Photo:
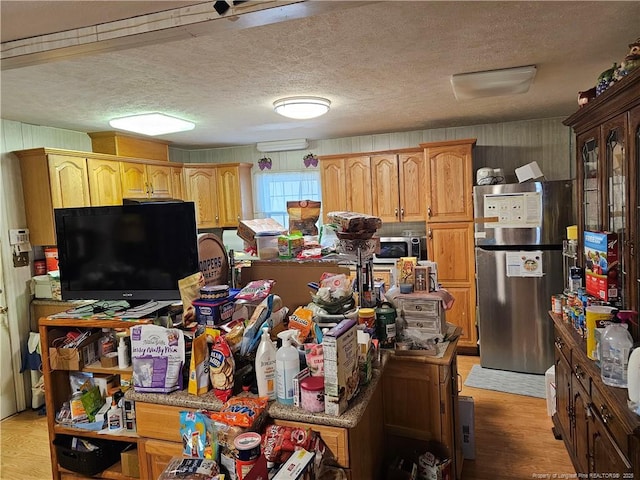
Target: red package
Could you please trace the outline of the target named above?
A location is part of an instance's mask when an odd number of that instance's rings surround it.
[[[304,449],[308,450],[315,434],[309,429],[276,425],[269,425],[265,431],[262,449],[267,461],[278,463],[285,461],[293,452],[299,449]]]
[[[275,281],[270,279],[268,280],[258,280],[249,282],[246,286],[242,288],[240,292],[235,296],[235,300],[245,300],[251,303],[263,301],[268,296]]]
[[[235,367],[235,364],[232,352],[227,342],[223,337],[220,336],[215,339],[210,353],[209,362],[209,369],[211,381],[216,397],[225,402],[230,398],[233,392]]]

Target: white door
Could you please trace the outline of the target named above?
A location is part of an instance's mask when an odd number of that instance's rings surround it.
[[[6,311],[7,304],[5,295],[2,257],[0,254],[0,387],[0,419],[3,419],[17,412],[17,401],[15,391],[14,373],[8,318]],[[0,238],[0,252],[3,250],[2,241]]]

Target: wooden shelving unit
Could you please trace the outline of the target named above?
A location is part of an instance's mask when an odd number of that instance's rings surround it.
[[[69,400],[71,393],[71,387],[69,383],[69,370],[51,370],[49,348],[50,343],[49,334],[51,330],[67,329],[72,330],[100,329],[104,328],[115,329],[126,329],[141,323],[148,323],[148,320],[134,321],[127,321],[106,319],[42,318],[39,321],[39,330],[42,349],[42,366],[45,389],[45,403],[46,407],[52,469],[52,476],[54,480],[65,479],[88,478],[80,474],[59,466],[56,448],[53,442],[58,436],[62,435],[130,443],[137,445],[139,439],[138,435],[118,434],[101,434],[94,431],[58,425],[55,420],[55,416],[64,402]],[[91,478],[126,480],[134,480],[123,474],[120,461]],[[110,368],[103,367],[97,362],[84,367],[81,371],[106,374],[132,374],[132,367],[120,369],[116,367]]]

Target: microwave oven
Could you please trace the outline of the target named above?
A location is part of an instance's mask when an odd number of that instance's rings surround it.
[[[404,257],[415,257],[419,260],[427,260],[426,236],[408,236],[406,237],[380,237],[380,247],[378,252],[373,256],[373,263],[388,263],[395,264],[398,259]]]

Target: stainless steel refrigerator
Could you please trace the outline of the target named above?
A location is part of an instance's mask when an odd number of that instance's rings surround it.
[[[473,188],[475,224],[475,250],[480,363],[482,367],[528,373],[542,374],[554,363],[553,342],[553,325],[548,313],[551,308],[551,295],[563,292],[562,243],[568,225],[574,224],[573,181],[549,181],[499,185],[477,186]]]

